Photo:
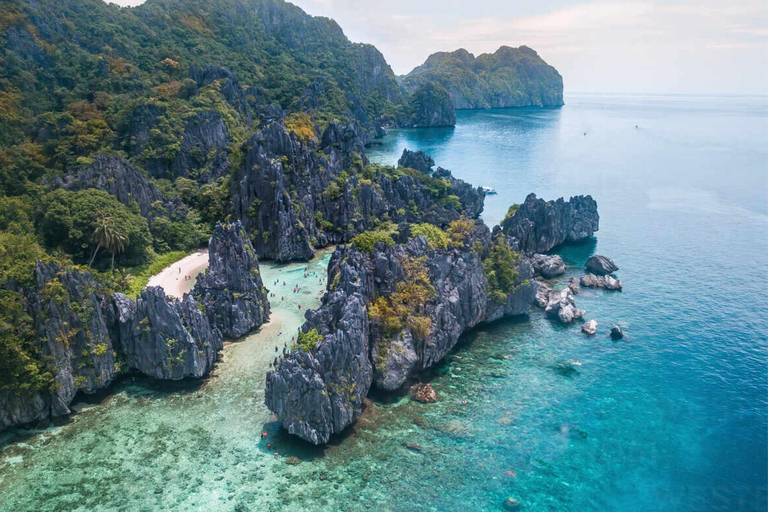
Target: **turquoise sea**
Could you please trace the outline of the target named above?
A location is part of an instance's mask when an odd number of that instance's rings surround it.
[[[575,299],[599,324],[597,337],[587,338],[578,327],[555,326],[535,310],[528,320],[499,322],[467,334],[446,361],[426,376],[440,397],[438,404],[418,404],[403,396],[374,394],[357,427],[322,450],[284,435],[262,404],[265,371],[271,358],[302,322],[298,305],[313,306],[323,285],[315,275],[304,280],[303,265],[262,265],[266,284],[283,279],[286,301],[274,304],[273,322],[256,334],[227,348],[215,374],[204,383],[161,384],[141,379],[119,383],[108,396],[82,403],[70,422],[41,431],[4,432],[0,447],[0,511],[165,511],[500,511],[505,498],[516,497],[525,511],[765,511],[768,505],[768,97],[568,95],[564,108],[460,112],[454,129],[392,131],[370,154],[373,160],[394,164],[404,147],[425,150],[458,177],[499,191],[486,199],[485,222],[498,223],[509,206],[533,192],[546,199],[588,193],[598,201],[602,225],[594,241],[561,250],[573,276],[594,251],[615,259],[624,292],[583,291]],[[628,337],[615,343],[606,334],[612,324],[622,325]],[[329,256],[324,252],[309,266],[321,275]],[[404,448],[403,442],[419,443],[420,454]],[[295,283],[302,283],[302,295],[289,293]]]

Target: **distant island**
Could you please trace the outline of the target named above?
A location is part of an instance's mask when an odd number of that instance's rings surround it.
[[[447,91],[456,110],[521,107],[547,107],[563,105],[563,80],[557,70],[548,64],[532,49],[526,46],[515,48],[502,46],[494,54],[483,54],[477,57],[462,48],[453,52],[441,52],[431,55],[425,63],[399,79],[406,94],[413,94],[428,84],[437,84]]]

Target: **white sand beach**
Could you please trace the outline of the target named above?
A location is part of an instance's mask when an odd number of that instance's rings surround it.
[[[147,285],[161,287],[165,291],[166,295],[180,298],[194,287],[197,275],[204,271],[208,265],[208,253],[207,249],[203,249],[182,259],[165,268],[159,273],[151,277]]]

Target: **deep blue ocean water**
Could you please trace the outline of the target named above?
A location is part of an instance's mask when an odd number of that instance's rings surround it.
[[[569,95],[564,108],[459,112],[456,128],[394,131],[370,155],[375,162],[395,163],[404,147],[426,150],[440,165],[473,184],[495,187],[499,195],[487,197],[484,217],[489,225],[499,222],[511,203],[521,203],[529,191],[547,199],[589,193],[597,200],[602,223],[594,244],[563,249],[560,253],[578,267],[593,251],[616,259],[625,288],[622,293],[594,292],[577,296],[577,304],[600,323],[598,337],[586,340],[577,328],[557,329],[535,315],[530,325],[509,327],[509,336],[536,349],[521,349],[538,364],[559,357],[582,362],[579,375],[565,381],[550,374],[541,382],[530,369],[520,368],[519,379],[507,379],[493,401],[505,405],[537,393],[519,388],[554,386],[555,393],[543,392],[526,406],[522,447],[514,430],[507,440],[510,459],[544,458],[547,464],[555,464],[562,494],[552,482],[527,483],[541,505],[554,502],[553,510],[765,510],[767,481],[768,309],[768,100],[764,97],[722,97]],[[546,430],[546,424],[577,425],[589,435],[584,441]],[[614,323],[626,326],[627,340],[617,343],[608,342],[604,331]]]
[[[506,497],[517,498],[524,511],[766,511],[768,467],[768,99],[747,97],[618,96],[569,95],[563,108],[460,112],[455,129],[392,131],[369,155],[376,161],[394,164],[404,147],[425,150],[458,177],[499,191],[486,199],[485,221],[492,225],[531,191],[546,199],[589,193],[598,201],[602,225],[594,241],[562,249],[570,276],[580,276],[583,263],[594,251],[616,259],[624,292],[582,291],[575,299],[599,325],[596,337],[586,337],[577,326],[556,326],[534,309],[529,319],[500,322],[468,333],[443,363],[426,376],[441,399],[435,404],[418,404],[403,396],[374,396],[359,423],[325,449],[315,449],[284,434],[263,405],[264,376],[274,352],[302,322],[297,305],[314,306],[322,283],[304,279],[302,265],[262,265],[265,283],[285,279],[285,291],[300,283],[304,291],[273,305],[273,321],[259,333],[229,347],[212,378],[200,385],[169,385],[141,379],[117,384],[111,395],[91,403],[81,402],[70,423],[34,432],[9,432],[0,443],[0,510],[25,511],[390,511],[500,511]],[[628,337],[615,343],[606,334],[612,324],[622,325]],[[324,253],[310,267],[320,274],[329,259]],[[404,448],[403,442],[419,443],[421,454]]]

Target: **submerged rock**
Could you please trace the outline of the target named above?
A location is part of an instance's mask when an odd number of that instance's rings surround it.
[[[503,504],[504,510],[512,512],[517,512],[521,510],[521,505],[519,500],[510,497],[505,500]]]
[[[535,194],[529,194],[522,205],[502,222],[501,226],[505,234],[515,239],[520,252],[529,255],[546,252],[561,244],[575,242],[589,238],[599,229],[599,217],[596,203],[591,196],[575,196],[566,201],[562,198],[555,201],[546,201],[537,198]]]
[[[588,259],[585,266],[588,271],[599,276],[604,276],[615,272],[620,269],[614,262],[614,261],[607,257],[599,255],[594,255]]]
[[[610,331],[610,335],[613,340],[618,340],[623,338],[624,337],[624,333],[622,329],[618,326],[613,326]]]
[[[207,272],[198,276],[193,294],[202,306],[211,324],[216,326],[226,338],[240,338],[265,323],[269,319],[270,306],[260,273],[258,259],[249,239],[239,221],[232,224],[217,224],[209,244],[209,266]]]
[[[590,335],[595,335],[598,324],[596,320],[593,319],[588,321],[582,326],[582,331],[587,334]]]
[[[582,286],[588,287],[603,288],[609,290],[622,290],[623,286],[620,280],[615,279],[609,275],[602,275],[600,276],[592,274],[588,274],[581,277],[580,282]]]
[[[554,255],[536,254],[531,258],[531,262],[536,273],[547,279],[559,276],[565,274],[566,270],[566,267],[562,259],[559,255]]]
[[[416,401],[423,403],[431,403],[437,401],[437,394],[433,389],[430,384],[422,384],[414,386],[412,389],[412,398]]]

